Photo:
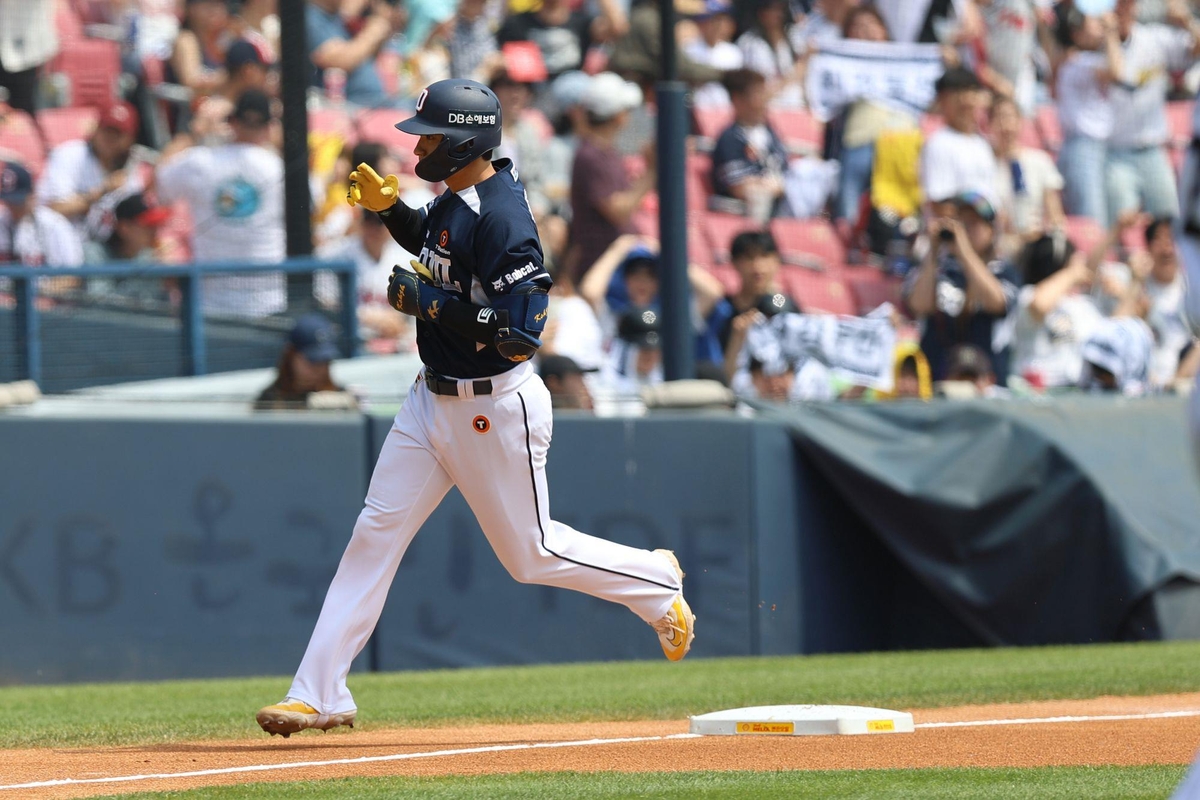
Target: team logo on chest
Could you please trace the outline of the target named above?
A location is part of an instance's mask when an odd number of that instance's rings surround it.
[[[462,293],[460,282],[451,279],[451,262],[448,251],[437,245],[423,247],[418,260],[427,267],[432,275],[435,283],[444,289]],[[441,234],[441,239],[448,242],[448,233],[444,230]],[[442,251],[445,255],[439,254],[438,250]]]
[[[485,416],[479,415],[473,419],[472,424],[474,430],[480,434],[485,434],[489,432],[491,427],[489,419]]]

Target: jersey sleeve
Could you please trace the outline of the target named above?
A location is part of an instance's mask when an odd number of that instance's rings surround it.
[[[535,281],[550,287],[551,279],[544,266],[543,254],[535,223],[527,208],[523,204],[514,203],[494,210],[482,216],[475,230],[474,254],[479,280],[486,294],[491,297],[507,294],[518,284]]]

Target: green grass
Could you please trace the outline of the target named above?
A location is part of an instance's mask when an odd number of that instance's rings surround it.
[[[385,798],[416,797],[432,800],[475,798],[526,800],[580,797],[595,798],[727,798],[741,800],[750,797],[847,799],[909,798],[966,800],[999,798],[1047,800],[1167,798],[1186,770],[1181,766],[1144,767],[1060,767],[1029,769],[967,769],[788,772],[558,773],[432,778],[363,778],[279,784],[260,783],[176,792],[125,794],[118,797],[130,799],[175,798],[182,800],[263,800],[270,798],[320,798],[342,800],[381,800]]]
[[[697,659],[675,664],[664,662],[629,662],[352,675],[350,683],[360,709],[360,728],[443,725],[453,722],[517,722],[652,719],[678,719],[716,709],[763,704],[810,702],[912,708],[978,703],[1200,691],[1200,641],[1089,646],[790,657]],[[0,688],[0,748],[129,744],[257,735],[252,712],[286,693],[288,677],[250,679]]]

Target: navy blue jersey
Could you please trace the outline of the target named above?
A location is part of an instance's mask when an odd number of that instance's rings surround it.
[[[492,298],[509,293],[517,284],[535,280],[549,288],[551,280],[543,265],[542,248],[524,189],[509,159],[494,161],[495,175],[458,193],[447,190],[422,209],[424,242],[418,259],[428,267],[439,287],[461,300],[481,306],[492,306]],[[417,320],[417,343],[422,363],[444,376],[459,378],[478,378],[501,374],[517,365],[501,355],[493,345],[482,345],[437,324]]]

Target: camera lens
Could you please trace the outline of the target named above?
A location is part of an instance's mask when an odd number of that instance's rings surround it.
[[[953,241],[955,237],[953,231],[946,229],[944,229],[939,232],[939,239],[944,242],[948,242]]]

